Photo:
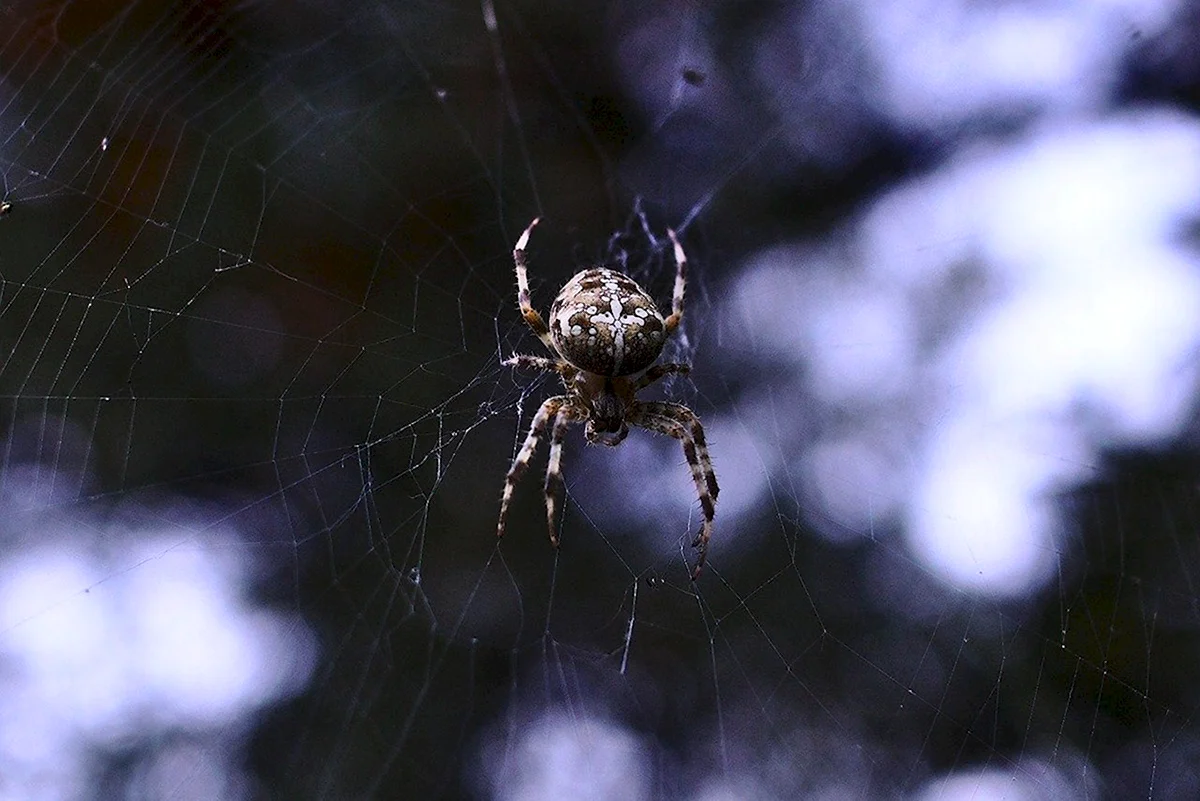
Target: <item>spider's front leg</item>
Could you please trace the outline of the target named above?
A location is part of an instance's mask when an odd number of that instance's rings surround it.
[[[547,326],[540,314],[533,308],[527,273],[527,264],[525,250],[532,231],[541,219],[535,217],[520,237],[514,248],[513,256],[518,286],[518,305],[527,324],[551,352],[556,352]]]
[[[686,282],[686,276],[687,258],[674,230],[668,229],[667,233],[673,245],[674,255],[677,265],[677,272],[673,295],[672,312],[665,320],[665,326],[668,336],[679,324],[683,316]]]

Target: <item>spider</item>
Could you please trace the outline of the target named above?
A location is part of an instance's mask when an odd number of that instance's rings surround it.
[[[531,304],[525,249],[539,218],[535,218],[517,241],[513,253],[518,289],[518,304],[525,321],[554,357],[514,355],[503,364],[558,373],[567,393],[547,398],[537,410],[523,445],[506,475],[496,536],[503,536],[510,499],[542,435],[550,428],[550,453],[544,488],[550,540],[555,549],[560,545],[556,527],[558,495],[562,484],[561,463],[563,442],[569,424],[584,422],[587,442],[616,446],[625,439],[632,425],[679,439],[692,474],[704,519],[693,544],[699,551],[691,576],[695,581],[704,566],[713,525],[715,503],[719,490],[700,421],[688,407],[675,403],[637,400],[636,393],[668,374],[688,374],[689,365],[677,363],[655,364],[669,335],[678,327],[683,313],[687,259],[674,231],[668,229],[677,266],[671,314],[664,318],[651,297],[631,277],[600,266],[580,271],[565,284],[551,306],[549,326]]]

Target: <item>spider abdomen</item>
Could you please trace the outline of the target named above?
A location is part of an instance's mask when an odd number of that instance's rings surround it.
[[[640,372],[654,363],[662,350],[666,335],[665,321],[652,298],[633,280],[620,272],[605,268],[593,268],[578,273],[563,287],[551,307],[549,326],[551,338],[562,357],[579,369],[598,375],[622,376]]]

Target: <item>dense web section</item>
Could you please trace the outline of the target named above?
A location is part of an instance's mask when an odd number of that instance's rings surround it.
[[[1189,3],[829,2],[646,8],[641,4],[97,2],[0,2],[0,706],[0,798],[1181,798],[1199,795],[1196,668],[1200,661],[1200,471],[1195,418],[1200,336],[1200,21]],[[556,375],[503,365],[515,352],[551,357],[519,312],[512,246],[533,217],[543,218],[527,249],[532,305],[544,315],[567,278],[589,265],[621,269],[670,313],[676,270],[669,228],[689,254],[685,312],[661,359],[691,365],[642,393],[688,406],[702,419],[721,490],[706,568],[691,580],[701,506],[679,441],[639,429],[617,447],[587,446],[578,425],[565,435],[559,549],[546,535],[544,441],[515,493],[504,539],[495,538],[501,488],[541,402],[563,391]]]

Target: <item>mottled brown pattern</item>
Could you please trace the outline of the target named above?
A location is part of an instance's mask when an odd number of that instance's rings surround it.
[[[665,340],[664,320],[654,301],[636,282],[621,273],[605,268],[594,268],[578,273],[564,286],[551,307],[549,325],[551,337],[559,353],[575,367],[597,375],[612,376],[630,375],[646,369],[657,359]]]

